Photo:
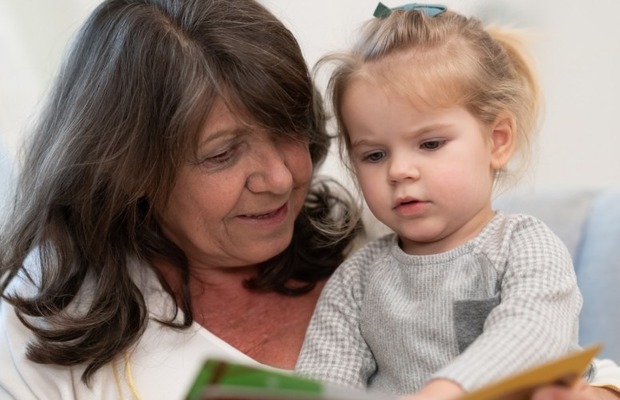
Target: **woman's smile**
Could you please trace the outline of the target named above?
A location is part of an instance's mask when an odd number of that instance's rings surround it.
[[[278,225],[287,218],[288,212],[288,202],[287,202],[277,208],[270,211],[261,212],[253,213],[241,214],[237,217],[244,221],[255,224],[259,224],[264,226],[271,225]]]

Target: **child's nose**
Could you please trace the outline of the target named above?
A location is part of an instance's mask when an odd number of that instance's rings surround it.
[[[418,180],[420,177],[420,171],[417,165],[412,158],[405,155],[392,155],[389,166],[388,177],[389,181],[395,183],[405,180]]]

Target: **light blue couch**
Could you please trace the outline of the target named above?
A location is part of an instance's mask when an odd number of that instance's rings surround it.
[[[579,286],[585,299],[580,319],[580,341],[582,345],[602,343],[604,347],[600,356],[620,362],[620,189],[615,190],[559,190],[537,191],[535,195],[525,193],[501,195],[495,202],[496,208],[511,212],[523,212],[531,214],[543,220],[566,244],[573,257]]]

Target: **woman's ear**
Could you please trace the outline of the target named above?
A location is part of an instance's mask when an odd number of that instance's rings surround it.
[[[491,169],[498,170],[504,167],[510,159],[514,150],[516,127],[516,123],[512,117],[504,115],[499,117],[494,123],[491,130]]]

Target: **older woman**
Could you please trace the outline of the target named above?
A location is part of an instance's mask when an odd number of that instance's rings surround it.
[[[325,157],[330,142],[324,130],[324,116],[299,48],[291,33],[273,16],[253,0],[105,0],[83,26],[63,66],[28,149],[19,180],[17,198],[0,243],[0,282],[3,298],[0,308],[0,398],[33,399],[110,398],[181,399],[205,357],[221,357],[246,363],[290,369],[294,366],[309,319],[325,280],[346,255],[359,225],[356,209],[348,198],[315,178],[313,172]],[[595,398],[598,389],[571,391],[562,395]],[[620,377],[620,370],[613,364],[603,370]]]

